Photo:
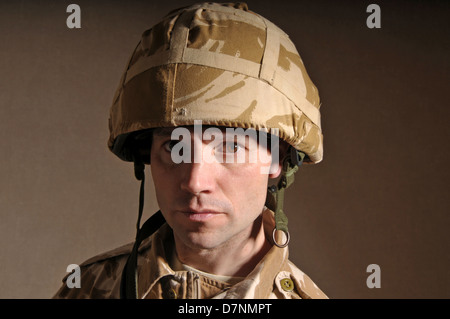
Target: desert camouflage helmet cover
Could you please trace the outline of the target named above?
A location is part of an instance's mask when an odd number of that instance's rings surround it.
[[[110,135],[108,147],[123,160],[132,161],[132,156],[127,147],[127,135],[137,131],[159,127],[173,127],[194,124],[194,120],[201,120],[204,125],[265,129],[279,129],[279,137],[307,155],[306,161],[316,163],[323,159],[323,140],[319,113],[320,101],[317,89],[310,79],[303,63],[293,43],[283,31],[266,19],[248,9],[246,4],[226,4],[204,3],[172,11],[160,22],[144,33],[129,61],[113,100],[109,121]]]

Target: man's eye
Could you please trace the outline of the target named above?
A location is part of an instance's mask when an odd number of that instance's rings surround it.
[[[180,142],[181,141],[175,140],[171,140],[166,142],[163,144],[164,149],[169,152],[171,152],[173,148],[176,144]]]
[[[225,142],[223,145],[223,147],[222,152],[228,154],[233,154],[238,152],[241,148],[241,146],[236,142]]]

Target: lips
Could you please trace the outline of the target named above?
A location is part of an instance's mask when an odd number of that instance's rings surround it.
[[[185,217],[192,221],[198,221],[196,222],[206,221],[215,217],[223,213],[215,210],[209,209],[197,209],[195,210],[184,210],[180,211]]]

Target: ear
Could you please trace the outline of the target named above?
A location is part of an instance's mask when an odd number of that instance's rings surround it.
[[[269,178],[271,179],[275,179],[280,175],[282,168],[282,162],[280,161],[276,161],[278,162],[272,162],[269,173]]]
[[[289,149],[290,145],[284,141],[280,141],[279,148],[279,156],[278,160],[272,160],[272,161],[269,173],[269,177],[270,179],[274,179],[278,177],[281,173],[283,163]]]

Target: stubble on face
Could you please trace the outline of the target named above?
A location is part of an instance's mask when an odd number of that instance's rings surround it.
[[[251,239],[255,232],[255,225],[264,208],[268,180],[268,176],[261,174],[261,167],[259,163],[229,164],[206,164],[201,168],[207,171],[210,175],[202,176],[206,186],[196,193],[190,188],[186,179],[195,178],[194,174],[203,174],[200,170],[195,171],[203,164],[170,164],[165,161],[162,153],[161,144],[170,137],[171,129],[164,128],[158,131],[153,137],[151,167],[159,206],[168,223],[174,232],[177,248],[182,246],[191,250],[204,251],[208,250],[212,251],[233,246],[239,246],[247,240]],[[192,165],[197,165],[195,169]],[[261,227],[257,227],[259,232]]]

